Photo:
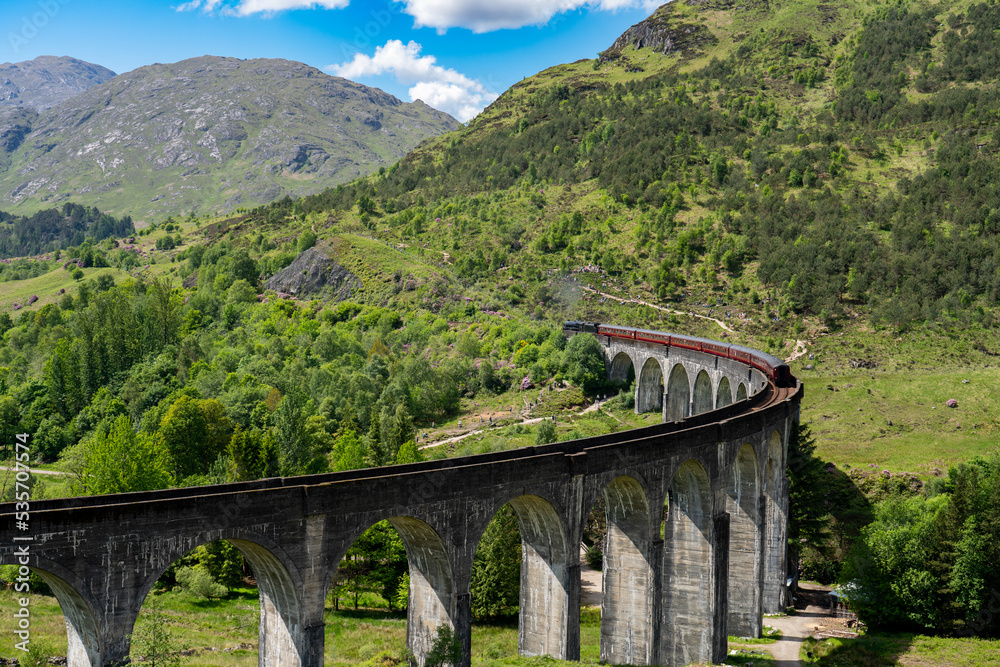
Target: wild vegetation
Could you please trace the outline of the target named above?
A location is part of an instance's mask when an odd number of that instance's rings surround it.
[[[138,232],[137,252],[117,249],[88,230],[61,250],[80,267],[15,260],[0,273],[22,283],[0,283],[0,298],[23,301],[27,289],[44,294],[31,308],[0,315],[0,429],[31,434],[37,457],[71,473],[70,481],[36,481],[36,496],[144,489],[363,467],[526,445],[640,423],[626,391],[591,417],[574,415],[591,398],[621,389],[604,385],[600,356],[581,335],[567,343],[558,328],[563,318],[617,322],[722,338],[788,357],[800,345],[793,371],[808,384],[803,430],[793,438],[789,467],[795,521],[791,538],[802,557],[802,577],[850,584],[856,609],[871,628],[996,637],[999,628],[978,615],[997,591],[997,518],[996,407],[1000,230],[997,4],[975,2],[824,6],[793,0],[785,3],[670,3],[663,20],[697,22],[718,39],[667,54],[625,47],[618,57],[552,68],[515,86],[467,127],[425,144],[397,165],[318,195],[282,200],[223,219],[172,219]],[[380,523],[353,546],[334,583],[331,608],[399,610],[406,602],[405,558],[395,531]],[[497,516],[478,551],[474,615],[498,624],[516,605],[516,521],[506,511]],[[313,246],[357,278],[358,292],[337,304],[265,290],[266,280]],[[163,589],[200,590],[209,599],[237,595],[249,573],[232,547],[211,544],[187,556],[160,580]],[[459,442],[422,449],[427,444],[468,433],[475,418],[488,424]],[[527,427],[521,419],[557,415],[561,426]],[[819,12],[825,19],[805,27],[801,18]],[[829,661],[853,653],[831,647]],[[590,546],[600,542],[596,518]]]

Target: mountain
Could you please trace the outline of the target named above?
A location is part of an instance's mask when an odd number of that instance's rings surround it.
[[[30,61],[0,64],[0,109],[7,106],[30,108],[40,112],[57,105],[81,93],[114,77],[116,73],[106,68],[69,57],[40,56]]]
[[[923,327],[1000,327],[1000,113],[1000,35],[1000,8],[987,2],[913,3],[872,8],[860,2],[706,0],[668,3],[606,47],[599,58],[552,67],[513,86],[468,125],[416,148],[394,170],[297,202],[296,212],[337,220],[340,231],[358,224],[382,238],[440,253],[466,288],[487,288],[495,310],[529,302],[539,316],[558,290],[533,279],[588,268],[629,287],[628,295],[658,304],[694,300],[708,311],[749,314],[743,329],[771,339],[864,326],[902,331]],[[601,321],[614,311],[590,302],[580,317]],[[508,279],[527,276],[518,290],[508,289]],[[358,203],[365,202],[364,219],[354,218]]]
[[[44,112],[36,118],[0,116],[0,160],[10,164],[0,176],[0,209],[26,211],[73,201],[149,221],[175,214],[252,207],[289,195],[308,194],[391,165],[425,138],[456,128],[459,121],[420,102],[406,103],[384,92],[326,74],[302,63],[267,59],[246,60],[207,56],[169,64],[154,64],[118,76]]]

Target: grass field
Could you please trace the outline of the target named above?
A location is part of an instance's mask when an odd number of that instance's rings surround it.
[[[972,638],[940,638],[900,633],[902,634],[870,634],[853,640],[832,638],[819,641],[810,639],[805,642],[801,653],[804,664],[828,667],[879,667],[885,665],[900,665],[906,667],[986,667],[1000,664],[1000,641],[991,641]]]
[[[996,333],[973,331],[952,335],[930,331],[895,336],[889,333],[857,330],[843,336],[818,337],[807,348],[814,358],[805,357],[792,364],[793,372],[807,387],[802,406],[802,419],[810,423],[817,442],[817,454],[823,459],[853,467],[874,465],[896,472],[911,472],[925,476],[971,457],[995,451],[1000,444],[1000,396],[993,390],[1000,378],[1000,364],[995,355],[1000,346]],[[958,402],[954,409],[945,404],[950,398]]]
[[[187,667],[250,667],[257,664],[258,600],[254,589],[239,589],[223,600],[201,600],[180,592],[156,593],[156,599],[166,618],[173,645],[184,652],[181,664]],[[833,667],[894,665],[947,667],[996,665],[1000,642],[966,638],[935,638],[918,635],[873,633],[856,639],[806,640],[801,653],[805,663]],[[391,667],[405,656],[406,626],[405,613],[371,609],[333,609],[328,601],[325,617],[325,665],[367,664]],[[520,658],[517,654],[517,620],[474,624],[472,637],[473,665],[488,665],[599,664],[600,610],[587,607],[581,611],[581,663],[567,663],[547,658]],[[54,657],[66,654],[66,630],[58,603],[51,596],[33,595],[31,606],[32,640]],[[750,641],[730,636],[727,665],[769,665],[775,662],[760,644],[773,643],[773,637]],[[0,657],[17,657],[11,628],[17,603],[13,590],[0,590]]]
[[[222,600],[199,600],[178,592],[163,593],[156,596],[167,621],[173,644],[185,653],[181,664],[192,667],[247,667],[257,664],[258,602],[255,590],[243,589]],[[398,659],[405,656],[406,628],[406,613],[367,609],[335,611],[328,605],[325,617],[325,665],[353,665],[368,662],[385,665],[399,664],[385,655]],[[534,660],[519,659],[517,655],[517,621],[513,619],[509,621],[475,624],[473,628],[473,663],[482,665],[533,664]],[[31,600],[32,641],[45,646],[52,656],[65,656],[67,643],[65,627],[56,598],[37,595]],[[598,610],[584,609],[581,615],[581,664],[597,666],[599,657],[600,615]],[[11,590],[2,590],[0,594],[0,657],[16,657],[13,634],[5,630],[12,627],[12,615],[16,609],[16,596]]]

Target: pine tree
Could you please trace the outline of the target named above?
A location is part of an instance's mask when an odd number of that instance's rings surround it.
[[[828,534],[828,512],[824,504],[824,464],[814,453],[816,443],[811,434],[808,423],[794,424],[789,440],[788,450],[787,473],[789,481],[789,521],[788,536],[792,554],[797,556],[800,544],[808,544],[822,553],[824,551]]]

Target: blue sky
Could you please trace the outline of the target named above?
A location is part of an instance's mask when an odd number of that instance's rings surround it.
[[[20,62],[41,55],[72,56],[122,73],[155,62],[167,63],[206,54],[244,58],[283,58],[304,62],[325,71],[385,90],[408,102],[418,98],[466,121],[512,84],[549,66],[595,56],[629,26],[648,16],[659,3],[654,0],[419,0],[174,0],[1,0],[0,5],[0,62]]]

